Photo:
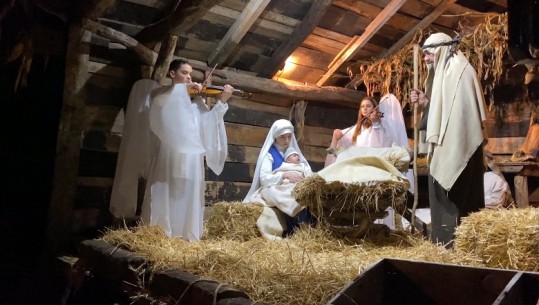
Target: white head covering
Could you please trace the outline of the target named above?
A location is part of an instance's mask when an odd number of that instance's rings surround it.
[[[402,107],[399,101],[394,94],[389,93],[380,98],[379,109],[380,112],[384,113],[383,123],[385,130],[389,132],[394,143],[404,148],[408,149],[408,139],[404,120],[402,112]]]
[[[255,191],[259,189],[260,185],[260,171],[263,161],[266,157],[271,146],[274,142],[276,137],[287,133],[291,133],[292,137],[290,142],[289,147],[295,148],[300,157],[300,163],[305,164],[305,169],[311,169],[306,159],[303,155],[300,150],[295,136],[293,132],[294,128],[291,122],[287,120],[283,119],[279,119],[273,123],[268,133],[264,143],[260,151],[257,161],[255,172],[253,176],[253,181],[251,185],[250,189],[243,201],[244,203],[248,203],[250,198]]]
[[[288,147],[285,152],[284,155],[285,162],[289,156],[293,154],[298,154],[299,156],[299,154],[295,148],[293,147]]]
[[[388,93],[381,98],[379,105],[379,110],[384,113],[383,123],[386,129],[391,135],[393,143],[408,150],[410,149],[408,141],[404,119],[402,112],[402,107],[395,95]],[[410,192],[414,194],[414,181],[413,170],[410,169],[405,173],[410,183]]]

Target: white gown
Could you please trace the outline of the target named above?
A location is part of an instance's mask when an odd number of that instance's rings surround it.
[[[160,86],[155,80],[143,79],[135,82],[131,90],[127,105],[121,141],[118,156],[109,209],[113,216],[117,218],[130,218],[136,216],[138,188],[138,178],[147,178],[150,162],[150,153],[155,142],[151,139],[155,137],[151,132],[149,126],[150,95],[153,90],[160,87]]]
[[[221,174],[227,154],[227,140],[223,117],[229,106],[219,101],[211,110],[200,100],[192,103],[185,84],[177,84],[154,91],[154,95],[149,113],[149,126],[155,141],[154,149],[151,153],[149,172],[141,215],[144,224],[161,226],[167,235],[181,237],[191,241],[200,239],[203,232],[203,215],[205,203],[204,196],[205,183],[204,170],[204,156],[209,168],[217,174]]]

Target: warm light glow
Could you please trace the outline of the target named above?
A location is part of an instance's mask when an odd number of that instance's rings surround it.
[[[289,56],[286,60],[283,68],[283,72],[290,72],[295,66],[295,58],[293,56]]]
[[[286,74],[294,70],[296,66],[295,60],[296,62],[296,60],[294,56],[289,56],[286,60],[282,69],[278,70],[276,74],[273,77],[273,79],[279,81],[280,77],[284,74],[282,73]]]

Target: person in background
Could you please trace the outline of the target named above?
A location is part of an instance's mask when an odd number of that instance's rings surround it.
[[[485,203],[485,207],[489,209],[493,209],[504,208],[512,205],[514,202],[509,185],[505,179],[498,166],[494,162],[492,154],[486,151],[485,152],[485,162],[487,166],[488,170],[484,174],[484,185]]]
[[[291,122],[283,118],[274,122],[268,133],[259,155],[251,187],[243,201],[245,203],[256,203],[265,207],[263,214],[257,221],[257,225],[263,236],[269,239],[279,239],[290,235],[303,223],[312,223],[312,216],[307,209],[296,202],[291,193],[294,184],[304,179],[304,175],[296,171],[275,171],[285,162],[285,153],[288,148],[293,148],[298,155],[305,172],[311,172],[310,166],[300,150],[294,134],[294,128]],[[285,180],[289,181],[289,187],[284,189],[282,184]]]
[[[482,89],[474,69],[463,54],[457,48],[460,38],[454,39],[443,33],[436,33],[429,36],[422,47],[428,70],[424,92],[416,88],[411,93],[411,102],[424,106],[422,127],[426,127],[426,142],[429,146],[429,175],[428,180],[432,230],[431,241],[451,247],[456,227],[460,224],[462,218],[485,207],[483,180],[484,169],[483,156],[483,145],[486,141],[486,134],[483,122],[485,118],[485,104]]]
[[[149,126],[155,138],[155,149],[152,153],[148,178],[142,209],[142,222],[147,225],[156,225],[162,227],[168,236],[180,237],[190,241],[199,240],[203,232],[203,215],[205,206],[204,193],[205,184],[204,171],[204,158],[209,168],[217,174],[221,173],[227,153],[227,141],[223,118],[228,108],[227,102],[234,89],[229,85],[225,85],[221,97],[211,110],[200,96],[191,101],[188,89],[202,90],[201,84],[193,82],[191,77],[192,67],[186,60],[179,59],[171,62],[168,75],[172,80],[172,85],[157,89],[152,94],[152,101],[149,113]]]

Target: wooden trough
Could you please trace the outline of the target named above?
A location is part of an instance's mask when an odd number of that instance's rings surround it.
[[[365,271],[333,298],[329,301],[328,305],[390,305],[394,304],[451,305],[455,304],[464,305],[484,305],[488,304],[505,305],[536,305],[539,298],[539,273],[486,268],[478,268],[436,263],[390,259],[383,259]]]

